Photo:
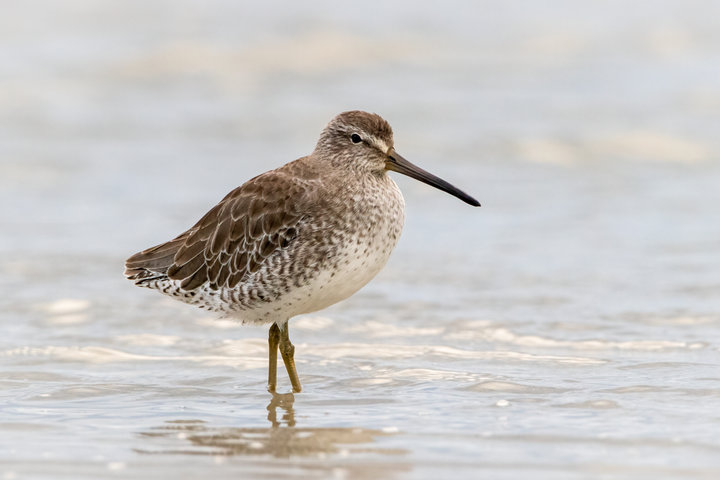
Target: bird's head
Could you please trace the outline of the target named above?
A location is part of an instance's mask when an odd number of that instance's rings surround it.
[[[357,171],[379,175],[385,175],[388,170],[396,171],[451,194],[473,206],[481,206],[477,200],[445,181],[416,166],[398,154],[394,149],[393,132],[388,122],[378,115],[361,111],[347,111],[338,115],[330,121],[323,131],[313,154],[328,157],[334,167],[349,168]]]

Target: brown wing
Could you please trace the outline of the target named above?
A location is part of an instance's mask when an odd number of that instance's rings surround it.
[[[248,275],[258,270],[265,261],[277,251],[288,247],[298,234],[299,223],[304,215],[302,205],[309,194],[307,184],[300,182],[291,177],[275,171],[267,173],[253,179],[230,193],[187,232],[183,242],[179,247],[167,272],[168,278],[180,281],[183,289],[192,290],[207,282],[211,288],[234,287]]]

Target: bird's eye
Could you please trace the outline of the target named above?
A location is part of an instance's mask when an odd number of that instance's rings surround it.
[[[350,138],[353,143],[357,144],[362,142],[362,138],[357,134],[352,134]]]

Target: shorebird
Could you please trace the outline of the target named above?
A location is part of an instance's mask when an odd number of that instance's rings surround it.
[[[385,265],[400,236],[404,221],[404,198],[387,171],[399,172],[451,194],[473,206],[480,206],[475,199],[447,182],[410,163],[395,151],[391,126],[378,115],[360,111],[348,111],[338,115],[327,124],[311,154],[255,177],[229,193],[191,228],[171,240],[133,255],[126,262],[125,276],[137,285],[154,289],[181,301],[237,318],[242,323],[271,324],[268,337],[269,351],[268,390],[274,394],[277,383],[277,353],[279,348],[294,392],[301,392],[301,387],[294,360],[294,347],[289,338],[288,320],[295,316],[320,310],[349,297],[371,280]]]

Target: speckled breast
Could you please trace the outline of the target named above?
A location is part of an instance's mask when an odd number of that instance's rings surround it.
[[[258,274],[265,278],[264,287],[281,284],[283,288],[276,290],[272,301],[258,303],[249,308],[238,308],[239,304],[226,304],[243,323],[255,323],[284,322],[293,316],[320,310],[347,298],[364,286],[383,268],[399,239],[404,221],[404,202],[401,192],[393,180],[385,175],[353,194],[344,196],[347,201],[323,219],[316,218],[304,229],[307,234],[285,259],[295,268],[283,269],[283,277],[261,270]],[[241,286],[244,291],[249,288],[248,284]]]
[[[337,253],[330,258],[316,276],[302,289],[307,301],[299,298],[298,309],[294,314],[308,313],[325,308],[349,297],[369,282],[386,264],[392,251],[399,240],[404,222],[404,201],[399,189],[392,179],[385,177],[388,183],[382,187],[382,195],[371,195],[369,199],[362,199],[362,211],[350,216],[346,220],[348,228],[336,230],[335,234],[339,236]]]

